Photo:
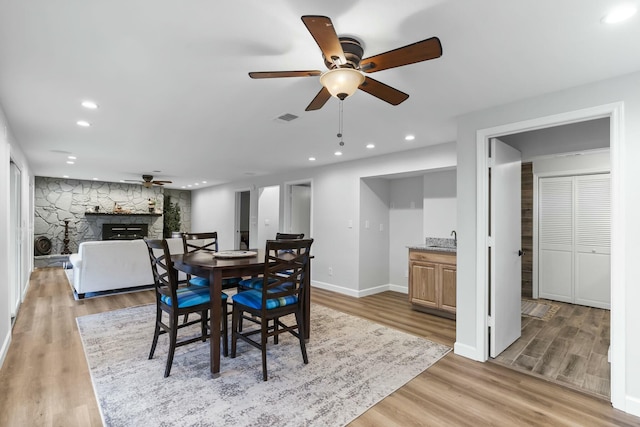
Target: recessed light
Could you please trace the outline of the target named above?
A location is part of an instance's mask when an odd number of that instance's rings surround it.
[[[314,157],[309,157],[308,160],[311,161],[316,161],[316,158]]]
[[[96,181],[99,179],[96,177],[95,177],[92,179]]]
[[[125,180],[121,180],[118,182],[125,183]]]
[[[336,156],[341,156],[343,153],[341,151],[337,151],[333,154]]]
[[[202,184],[206,184],[208,182],[206,181],[202,181]]]
[[[407,135],[406,137],[405,135],[405,140],[407,141],[411,141],[415,139],[415,136],[413,135]]]
[[[67,175],[63,175],[63,178],[69,178],[69,176]]]
[[[80,104],[84,107],[88,109],[97,109],[98,107],[98,105],[94,102],[89,100],[85,100]]]
[[[79,120],[78,122],[77,120],[77,125],[83,127],[88,127],[92,125],[88,122],[83,120]]]
[[[76,163],[75,162],[71,160],[69,160],[65,163],[72,165]]]
[[[188,188],[189,186],[189,188],[193,186],[191,185],[187,185]]]
[[[185,186],[181,186],[182,190],[183,189],[187,188]]]
[[[75,160],[78,158],[75,156],[68,156],[68,159],[71,160]]]
[[[199,186],[199,183],[195,182],[197,183],[194,183],[195,186]]]
[[[375,148],[375,145],[372,143],[370,143],[366,145],[367,150],[368,149],[372,149]]]
[[[635,5],[629,3],[625,3],[611,10],[606,16],[602,18],[602,22],[608,24],[618,23],[628,19],[634,15],[638,11]]]

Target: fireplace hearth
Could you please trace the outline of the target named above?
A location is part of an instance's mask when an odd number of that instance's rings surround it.
[[[148,224],[103,224],[102,229],[102,240],[131,240],[144,238],[148,236]]]

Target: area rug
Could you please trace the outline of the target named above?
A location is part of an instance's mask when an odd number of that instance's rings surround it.
[[[235,359],[221,357],[221,377],[211,378],[209,367],[209,343],[197,343],[177,348],[170,377],[163,377],[168,346],[167,335],[161,335],[154,359],[147,360],[153,333],[154,305],[147,305],[80,317],[77,321],[98,402],[105,426],[295,426],[343,426],[432,365],[450,351],[448,347],[318,305],[311,305],[311,338],[307,347],[309,364],[304,366],[298,341],[289,334],[281,336],[279,345],[268,345],[268,382],[262,381],[260,350],[238,341],[238,353]]]
[[[551,319],[555,314],[559,310],[560,306],[547,301],[531,300],[527,300],[523,299],[521,303],[522,315],[536,318],[547,321]]]

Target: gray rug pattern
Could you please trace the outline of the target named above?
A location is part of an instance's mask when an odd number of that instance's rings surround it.
[[[195,343],[177,349],[170,378],[163,377],[168,345],[166,334],[160,338],[154,359],[147,360],[153,333],[154,305],[147,305],[80,317],[77,321],[98,402],[105,426],[315,426],[343,426],[426,369],[450,351],[448,347],[318,305],[312,305],[311,320],[311,339],[307,346],[309,365],[303,364],[298,342],[291,334],[281,335],[279,345],[268,344],[268,382],[262,381],[260,351],[239,341],[237,358],[221,358],[221,377],[212,379],[209,370],[209,343]]]

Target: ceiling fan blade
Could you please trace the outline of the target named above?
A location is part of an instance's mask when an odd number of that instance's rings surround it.
[[[305,77],[318,76],[322,74],[322,72],[318,70],[307,70],[305,71],[277,71],[255,72],[250,72],[249,76],[254,79],[271,78],[294,77]]]
[[[377,72],[383,70],[406,65],[437,58],[442,55],[442,47],[440,41],[436,36],[431,38],[418,42],[368,58],[362,59],[360,65],[362,71],[369,73]]]
[[[327,89],[324,86],[320,91],[314,98],[304,111],[310,111],[317,110],[323,107],[327,101],[331,98],[331,95]]]
[[[172,181],[164,180],[155,180],[151,183],[158,185],[162,185],[172,183]]]
[[[301,18],[303,22],[315,40],[324,55],[325,59],[338,65],[343,65],[347,63],[342,46],[331,21],[327,16],[320,16],[306,15]]]
[[[376,97],[393,105],[398,105],[407,99],[409,95],[394,88],[378,81],[367,76],[364,82],[358,88]]]

